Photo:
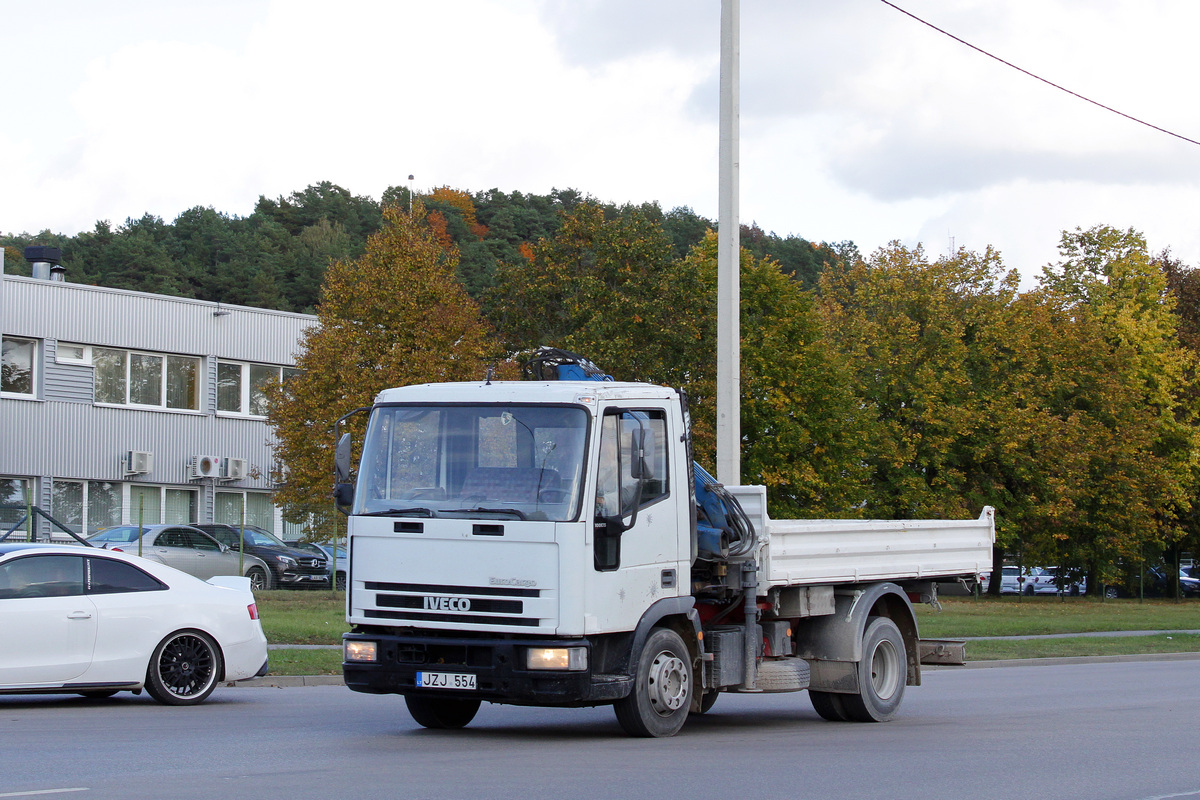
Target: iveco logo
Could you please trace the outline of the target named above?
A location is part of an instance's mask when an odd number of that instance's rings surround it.
[[[470,611],[471,605],[470,598],[425,596],[423,608],[427,610],[448,611]]]

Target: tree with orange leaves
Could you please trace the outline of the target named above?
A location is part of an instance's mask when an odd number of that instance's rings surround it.
[[[268,419],[277,439],[275,451],[288,476],[275,496],[289,520],[314,519],[326,523],[332,510],[330,495],[335,420],[355,407],[369,406],[382,388],[422,382],[482,379],[499,352],[490,327],[481,318],[479,308],[456,279],[457,251],[444,247],[426,223],[426,210],[417,202],[411,215],[397,207],[385,208],[383,228],[368,240],[366,251],[358,260],[336,260],[326,272],[316,326],[305,332],[296,364],[302,372],[270,395]],[[363,418],[357,418],[357,441],[361,441]]]

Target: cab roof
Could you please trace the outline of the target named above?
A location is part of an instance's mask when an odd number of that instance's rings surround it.
[[[678,392],[673,388],[646,383],[585,381],[476,381],[478,382],[434,383],[399,387],[383,390],[375,398],[375,404],[408,403],[556,403],[589,405],[606,401],[674,399]]]

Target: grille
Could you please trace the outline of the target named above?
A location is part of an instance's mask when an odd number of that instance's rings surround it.
[[[537,627],[543,623],[537,616],[525,616],[527,601],[541,598],[540,590],[525,588],[464,586],[456,585],[373,582],[367,581],[363,588],[376,591],[375,608],[364,609],[364,615],[369,618],[404,621]]]

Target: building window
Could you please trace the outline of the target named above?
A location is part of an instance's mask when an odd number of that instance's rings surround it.
[[[199,389],[200,359],[196,357],[130,351],[97,347],[90,347],[90,356],[94,371],[94,398],[96,403],[199,411]]]
[[[121,483],[102,481],[72,481],[54,480],[51,492],[51,514],[56,520],[77,533],[89,535],[105,527],[121,524],[123,495]]]
[[[28,480],[21,478],[4,478],[0,477],[0,504],[25,505],[29,484]]]
[[[267,388],[286,381],[299,372],[296,368],[226,361],[219,361],[217,367],[217,412],[255,416],[266,416],[268,411],[266,393]]]
[[[123,524],[185,524],[197,521],[198,495],[196,490],[137,484],[130,484],[127,506],[123,494],[123,484],[103,481],[76,481],[55,479],[52,488],[52,517],[78,534],[90,535],[105,527]]]
[[[0,359],[0,392],[9,395],[25,397],[34,397],[36,387],[35,370],[38,340],[4,336],[2,340],[2,359]]]
[[[72,364],[91,365],[91,356],[90,347],[86,345],[60,342],[56,346],[55,359],[58,363],[67,364]]]
[[[218,491],[215,496],[214,522],[240,526],[243,521],[243,509],[245,514],[244,522],[274,533],[274,511],[270,494],[255,492],[224,492]]]

